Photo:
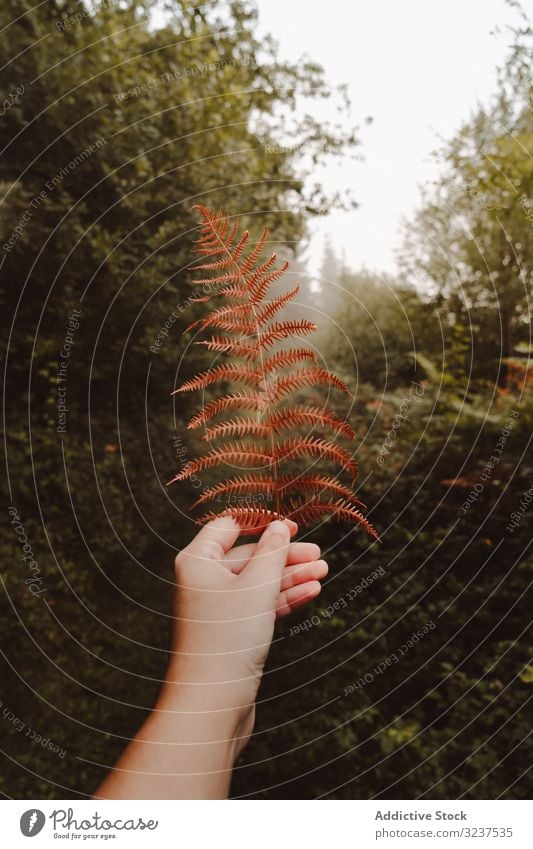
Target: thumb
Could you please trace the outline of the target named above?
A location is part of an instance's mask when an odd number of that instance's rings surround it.
[[[250,560],[241,574],[241,584],[247,587],[262,588],[265,593],[276,599],[279,593],[281,579],[287,560],[291,534],[291,530],[287,522],[277,520],[269,524],[259,540],[254,555]]]

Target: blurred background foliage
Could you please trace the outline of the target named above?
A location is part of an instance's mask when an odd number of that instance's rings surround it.
[[[358,148],[357,130],[315,122],[300,106],[308,98],[334,97],[348,110],[345,91],[331,91],[322,69],[312,62],[282,63],[272,40],[257,41],[253,4],[168,2],[168,24],[154,27],[149,3],[4,0],[0,10],[1,102],[25,86],[3,115],[1,244],[26,217],[11,250],[2,252],[2,331],[6,360],[6,519],[0,537],[3,583],[0,624],[3,656],[0,697],[5,708],[68,752],[62,760],[1,719],[1,794],[18,799],[89,796],[152,705],[166,664],[174,552],[191,538],[190,491],[163,486],[176,469],[181,444],[195,452],[184,425],[196,399],[170,400],[172,386],[209,361],[181,333],[198,308],[188,305],[195,200],[238,211],[255,232],[266,222],[281,251],[291,255],[313,217],[356,202],[351,195],[332,195],[312,180],[317,156],[346,156]],[[350,418],[357,431],[362,493],[385,544],[370,546],[360,533],[329,523],[312,533],[331,565],[330,578],[313,609],[294,616],[279,627],[261,694],[256,733],[235,772],[233,795],[258,797],[525,798],[531,794],[531,565],[532,510],[526,510],[516,528],[507,529],[532,481],[529,300],[532,274],[531,29],[517,29],[492,105],[475,113],[441,152],[441,181],[425,188],[418,215],[406,225],[399,279],[352,271],[327,248],[320,280],[310,285],[303,266],[293,263],[291,273],[302,271],[302,309],[321,318],[317,345],[327,364],[358,389]],[[72,309],[82,310],[68,362],[66,434],[57,434],[57,374]],[[24,583],[28,573],[7,511],[17,507],[47,590],[34,598]],[[381,676],[371,672],[429,621],[437,625]],[[332,615],[322,613],[380,566],[386,573]],[[495,469],[485,472],[511,413],[517,412]],[[291,136],[299,142],[277,156],[270,151]],[[169,335],[150,352],[173,311]],[[313,617],[314,625],[296,633],[296,626]],[[373,680],[345,695],[365,675]]]

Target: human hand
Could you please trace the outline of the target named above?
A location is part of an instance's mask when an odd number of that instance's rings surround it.
[[[316,597],[321,589],[320,580],[327,576],[328,566],[320,557],[320,548],[312,543],[290,542],[298,526],[289,520],[272,522],[266,529],[257,543],[233,546],[242,531],[232,517],[221,517],[207,524],[177,557],[175,564],[177,585],[172,658],[166,678],[166,691],[176,689],[201,711],[226,711],[232,716],[239,739],[238,751],[246,744],[253,727],[255,701],[264,665],[272,640],[276,616],[284,616]]]
[[[248,740],[253,728],[256,695],[273,634],[276,616],[285,615],[318,595],[328,568],[314,543],[290,543],[298,525],[287,520],[270,523],[256,544],[233,546],[242,531],[231,517],[220,517],[204,527],[175,560],[176,579],[175,624],[170,663],[162,690],[154,708],[96,794],[98,798],[212,799],[227,798],[235,759]]]

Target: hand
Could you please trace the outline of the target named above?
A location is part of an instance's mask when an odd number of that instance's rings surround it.
[[[249,739],[253,728],[256,695],[273,634],[276,615],[282,617],[319,594],[320,581],[327,573],[327,564],[321,560],[319,547],[310,543],[291,543],[290,539],[297,529],[296,524],[287,520],[270,523],[256,544],[233,547],[241,531],[232,518],[221,517],[208,524],[176,558],[176,577],[175,626],[170,664],[156,705],[96,794],[97,798],[132,799],[218,799],[227,797],[235,758]]]
[[[320,580],[326,576],[328,568],[324,560],[319,560],[320,550],[314,543],[290,542],[298,526],[289,520],[272,522],[257,543],[233,547],[242,530],[231,517],[222,517],[207,524],[176,558],[176,584],[175,627],[172,659],[167,676],[167,689],[177,686],[183,694],[185,687],[199,709],[233,711],[239,738],[238,751],[247,743],[253,727],[255,699],[273,634],[276,616],[284,616],[316,597],[321,591]]]

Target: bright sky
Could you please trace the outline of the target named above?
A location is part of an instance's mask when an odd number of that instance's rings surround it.
[[[361,124],[363,162],[349,162],[341,169],[330,167],[325,174],[328,185],[350,185],[361,207],[352,213],[337,213],[313,225],[314,236],[310,253],[311,267],[316,269],[323,249],[324,235],[329,233],[339,254],[344,249],[349,266],[395,272],[394,248],[398,243],[398,230],[402,215],[409,215],[417,204],[418,186],[437,173],[429,154],[439,145],[439,137],[450,138],[479,101],[484,103],[495,86],[495,69],[506,53],[507,36],[490,34],[516,19],[503,0],[327,0],[326,4],[306,0],[257,0],[261,31],[270,31],[279,42],[281,57],[295,61],[303,52],[322,64],[331,83],[348,83],[353,106],[352,124]],[[327,117],[326,107],[320,103],[315,114]],[[370,115],[375,122],[364,127],[364,119]]]

